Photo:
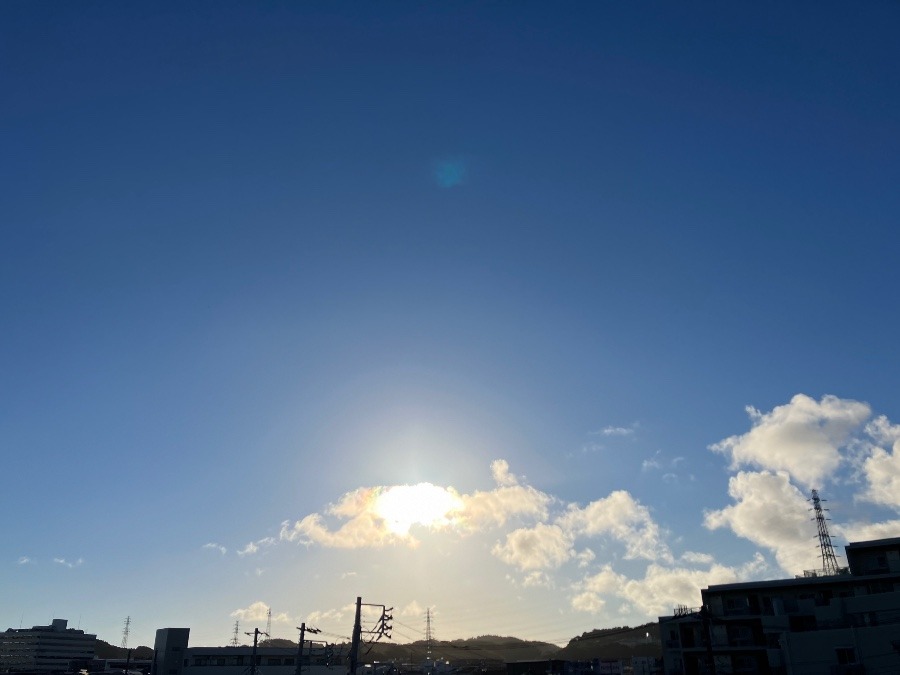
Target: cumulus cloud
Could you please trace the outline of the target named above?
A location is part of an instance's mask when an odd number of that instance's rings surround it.
[[[649,564],[642,578],[630,578],[614,571],[610,565],[606,565],[595,574],[587,576],[574,588],[576,592],[570,600],[572,608],[581,611],[596,613],[605,607],[609,597],[617,598],[647,616],[658,616],[670,614],[676,605],[697,606],[701,604],[700,589],[715,584],[731,583],[740,580],[764,567],[764,561],[758,553],[751,561],[737,568],[712,563],[707,569],[673,566],[665,566],[654,563]]]
[[[869,487],[861,498],[868,501],[900,510],[900,425],[893,425],[883,416],[879,416],[867,425],[865,430],[872,442],[868,445],[869,455],[862,461],[862,470]]]
[[[900,518],[891,520],[873,523],[864,522],[834,523],[830,524],[830,531],[848,541],[863,541],[886,538],[900,537]]]
[[[492,549],[493,554],[505,562],[526,571],[557,568],[575,555],[572,537],[557,526],[540,523],[531,528],[521,528],[508,533],[503,544],[498,544]]]
[[[497,459],[490,465],[496,488],[462,495],[451,487],[440,487],[428,483],[362,488],[346,494],[326,509],[325,515],[344,521],[335,529],[330,528],[322,514],[310,514],[297,521],[283,523],[280,534],[282,540],[339,548],[381,547],[396,544],[416,546],[418,541],[413,532],[416,527],[435,531],[449,530],[464,534],[502,526],[513,518],[540,520],[546,518],[551,497],[530,486],[519,484],[519,479],[512,474],[506,461]]]
[[[810,519],[806,497],[791,483],[789,473],[777,472],[741,472],[729,479],[728,493],[735,500],[734,504],[723,509],[710,511],[705,514],[704,525],[710,529],[729,527],[734,533],[774,552],[777,561],[781,568],[793,575],[816,566],[816,549],[814,542],[817,532],[816,526]]]
[[[828,481],[832,486],[863,484],[854,498],[900,511],[900,426],[894,425],[883,415],[873,418],[869,404],[827,395],[819,401],[798,393],[789,402],[766,413],[750,407],[751,429],[747,433],[731,436],[709,448],[730,457],[733,470],[749,467],[756,471],[741,470],[729,479],[728,491],[734,502],[731,506],[705,513],[705,524],[709,529],[728,528],[736,534],[772,551],[780,567],[790,575],[820,566],[818,548],[815,544],[816,528],[811,520],[806,499],[811,487],[819,488]],[[832,532],[853,541],[900,535],[897,520],[882,522],[831,524]]]
[[[241,621],[267,621],[269,612],[271,607],[262,601],[257,601],[252,603],[247,607],[234,610],[230,616]],[[293,620],[285,613],[272,613],[271,618],[273,622],[289,623]]]
[[[753,424],[751,430],[745,434],[731,436],[709,447],[731,458],[732,469],[748,467],[773,471],[787,471],[795,480],[808,487],[815,487],[834,474],[841,462],[841,448],[846,444],[852,433],[860,428],[871,415],[871,408],[865,403],[826,395],[819,402],[803,394],[796,394],[788,404],[777,406],[770,412],[764,413],[752,407],[746,408]]]
[[[606,497],[592,502],[583,508],[572,504],[558,521],[561,527],[577,536],[594,536],[609,535],[625,545],[627,558],[635,558],[672,560],[672,556],[667,546],[662,542],[660,529],[651,516],[648,509],[633,498],[627,491],[618,490]]]

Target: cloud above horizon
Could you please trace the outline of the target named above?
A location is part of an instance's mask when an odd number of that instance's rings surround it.
[[[719,509],[707,509],[697,520],[708,531],[727,531],[757,547],[743,562],[724,564],[710,551],[682,550],[677,556],[672,547],[682,539],[658,523],[651,508],[622,488],[585,504],[571,503],[537,488],[512,472],[506,459],[496,459],[489,465],[493,488],[468,492],[428,483],[363,487],[347,492],[324,510],[282,523],[278,538],[268,537],[247,544],[238,555],[252,555],[262,547],[288,542],[334,549],[374,549],[391,546],[416,548],[425,532],[460,543],[477,536],[491,557],[512,569],[506,578],[517,588],[539,587],[564,589],[573,611],[595,613],[610,610],[613,602],[620,612],[633,611],[649,618],[670,611],[675,605],[698,605],[700,588],[714,584],[794,574],[817,565],[816,528],[808,510],[808,488],[841,484],[854,490],[854,499],[900,512],[900,427],[883,417],[874,417],[867,403],[830,396],[817,400],[799,393],[788,402],[767,412],[748,406],[750,429],[709,445],[710,451],[727,459],[728,478],[721,487],[732,503]],[[858,540],[900,535],[900,518],[834,525],[834,533]],[[643,470],[664,468],[660,451],[644,464]],[[625,435],[625,427],[606,427],[604,435]],[[673,467],[686,461],[681,454],[667,463]],[[410,612],[421,611],[421,606],[410,605]]]

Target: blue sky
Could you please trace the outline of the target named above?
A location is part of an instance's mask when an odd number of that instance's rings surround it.
[[[274,635],[293,638],[301,620],[337,636],[349,636],[354,598],[395,607],[397,641],[422,638],[425,607],[432,607],[439,639],[493,633],[560,642],[591,628],[644,622],[680,603],[695,604],[708,583],[782,576],[816,566],[815,531],[803,500],[811,487],[828,497],[836,539],[900,535],[900,401],[897,393],[900,101],[896,3],[483,3],[5,3],[0,8],[2,114],[0,424],[6,522],[0,580],[0,629],[62,618],[118,643],[125,615],[132,616],[132,643],[150,644],[159,626],[191,626],[194,644],[226,644],[236,619],[252,630],[272,607]]]

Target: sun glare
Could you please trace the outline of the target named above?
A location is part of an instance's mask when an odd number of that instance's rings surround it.
[[[413,525],[421,525],[429,527],[438,527],[448,523],[450,513],[461,508],[461,500],[452,492],[429,483],[420,483],[416,485],[399,485],[390,487],[377,496],[374,506],[374,511],[378,517],[382,518],[387,528],[396,535],[406,536]]]

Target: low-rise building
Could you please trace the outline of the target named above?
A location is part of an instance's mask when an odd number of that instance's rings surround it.
[[[301,654],[299,648],[264,647],[256,647],[254,660],[254,648],[249,646],[201,647],[189,647],[189,628],[164,628],[157,630],[150,675],[332,675],[346,670],[346,660],[343,655],[326,646],[307,642]]]
[[[49,626],[36,626],[26,629],[15,629],[11,628],[0,634],[0,672],[52,673],[63,673],[71,670],[73,662],[85,663],[91,661],[95,655],[96,635],[86,633],[82,630],[67,628],[67,619],[53,619]]]
[[[665,675],[745,674],[770,673],[776,675],[854,675],[858,673],[900,673],[900,537],[849,544],[846,549],[849,566],[836,575],[807,574],[798,578],[717,585],[701,590],[703,606],[696,609],[678,608],[673,616],[659,617]]]

